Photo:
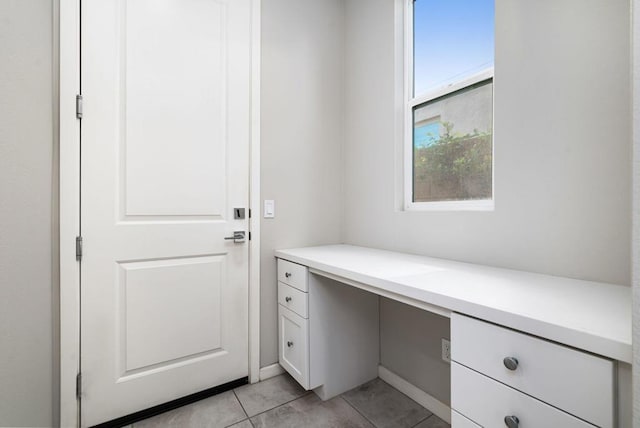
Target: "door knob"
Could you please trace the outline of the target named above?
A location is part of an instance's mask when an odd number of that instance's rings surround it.
[[[285,296],[285,301],[288,302],[289,302],[293,299],[291,297],[287,296],[286,298]]]
[[[292,275],[291,273],[287,272],[285,272],[285,276],[286,278],[290,278]]]
[[[244,243],[245,241],[245,231],[234,231],[232,236],[223,238],[226,240],[233,240],[234,243]]]
[[[518,428],[519,424],[519,419],[515,416],[511,415],[513,416],[506,416],[504,419],[505,425],[509,428]]]
[[[292,341],[288,341],[287,344],[287,345],[289,348],[293,347],[293,343]]]
[[[507,357],[503,359],[503,363],[506,368],[512,371],[515,371],[518,367],[518,363],[519,365],[518,359],[514,357]]]

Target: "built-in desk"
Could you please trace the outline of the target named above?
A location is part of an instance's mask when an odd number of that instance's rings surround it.
[[[631,363],[631,287],[564,278],[346,245],[332,245],[275,251],[278,259],[280,362],[306,389],[313,389],[325,400],[377,376],[379,339],[377,296],[382,296],[452,318],[452,408],[458,404],[473,415],[468,419],[453,411],[453,423],[460,426],[489,426],[496,417],[486,403],[477,403],[484,392],[499,397],[532,419],[527,426],[554,426],[591,426],[616,427],[616,361]],[[518,426],[515,419],[505,420],[503,426]],[[472,401],[464,390],[478,394]],[[601,398],[579,399],[592,393]],[[563,397],[572,393],[579,397],[569,400]],[[511,354],[527,352],[517,358]],[[496,356],[484,351],[496,350]]]

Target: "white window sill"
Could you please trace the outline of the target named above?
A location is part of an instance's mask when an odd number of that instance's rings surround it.
[[[465,200],[461,201],[448,201],[426,202],[410,202],[405,207],[405,211],[494,211],[494,200]]]

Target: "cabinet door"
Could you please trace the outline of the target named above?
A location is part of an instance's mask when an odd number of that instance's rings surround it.
[[[278,328],[279,326],[279,361],[282,367],[302,386],[306,389],[309,389],[309,339],[308,320],[301,317],[292,311],[281,305],[278,305],[279,317]]]
[[[551,406],[452,361],[451,370],[451,397],[452,409],[485,427],[505,427],[504,417],[516,417],[521,427],[578,428],[589,428],[594,426]]]

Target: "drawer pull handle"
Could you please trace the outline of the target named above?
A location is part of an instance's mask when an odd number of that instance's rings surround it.
[[[506,416],[504,419],[505,425],[509,428],[518,428],[519,424],[519,419],[515,416]]]
[[[292,341],[288,341],[287,344],[287,345],[289,348],[293,347],[293,343]]]
[[[285,301],[288,302],[289,302],[293,299],[291,297],[287,296],[286,298],[285,296]]]
[[[292,275],[291,273],[287,272],[285,272],[285,276],[286,278],[290,278]]]
[[[506,368],[512,371],[515,371],[518,367],[519,362],[518,362],[517,358],[513,357],[507,357],[503,359],[503,363]]]

